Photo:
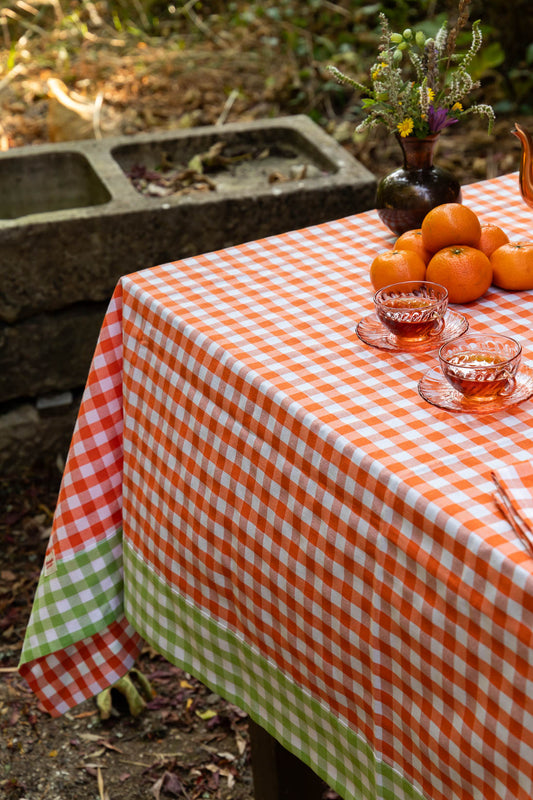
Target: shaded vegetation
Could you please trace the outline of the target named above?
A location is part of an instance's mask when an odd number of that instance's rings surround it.
[[[9,0],[0,11],[0,145],[1,149],[50,140],[48,78],[60,78],[69,89],[89,100],[102,99],[102,129],[105,135],[211,124],[229,121],[301,113],[309,115],[379,176],[400,158],[395,141],[384,132],[354,137],[353,130],[361,118],[360,99],[330,76],[325,67],[330,63],[363,81],[376,54],[379,38],[379,11],[385,11],[393,29],[421,25],[429,36],[436,32],[446,15],[453,17],[457,3],[430,0],[367,2],[359,0],[267,0],[252,2],[212,0],[99,0],[33,0],[30,4]],[[508,134],[515,118],[528,127],[533,111],[533,48],[528,27],[529,9],[524,0],[510,4],[502,0],[472,1],[470,20],[481,18],[485,45],[474,66],[482,84],[473,100],[493,105],[498,119],[493,136],[487,136],[479,120],[472,120],[442,137],[439,156],[467,182],[517,169],[518,145]]]

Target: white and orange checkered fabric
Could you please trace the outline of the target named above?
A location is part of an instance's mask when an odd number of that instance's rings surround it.
[[[147,270],[121,279],[105,320],[67,466],[49,550],[26,639],[20,671],[54,711],[62,711],[110,682],[136,658],[138,635],[244,709],[320,774],[343,798],[524,799],[533,796],[533,558],[494,501],[492,475],[532,460],[533,400],[491,416],[455,414],[427,405],[417,393],[417,382],[436,356],[378,351],[360,343],[354,332],[357,321],[373,309],[367,271],[374,254],[393,242],[372,212]],[[481,301],[458,310],[468,316],[471,330],[507,333],[522,342],[525,362],[533,363],[533,294],[490,290]],[[516,174],[464,188],[464,201],[485,221],[497,221],[514,241],[530,238],[530,212],[520,199]]]

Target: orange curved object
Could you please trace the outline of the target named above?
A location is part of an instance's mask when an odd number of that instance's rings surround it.
[[[521,194],[524,200],[529,206],[533,208],[533,178],[532,155],[533,140],[531,134],[515,122],[515,127],[511,132],[519,139],[522,145],[522,150],[519,173],[519,186]]]

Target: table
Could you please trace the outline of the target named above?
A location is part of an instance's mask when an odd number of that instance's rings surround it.
[[[373,307],[367,269],[374,255],[394,242],[374,211],[138,272],[120,279],[103,324],[64,475],[52,533],[25,641],[19,670],[51,713],[59,714],[114,682],[134,663],[141,638],[241,708],[347,800],[358,798],[525,799],[533,795],[533,560],[494,504],[490,473],[507,464],[532,458],[533,401],[489,417],[450,413],[426,404],[417,394],[417,380],[435,361],[435,354],[389,353],[367,347],[354,334],[355,323]],[[533,294],[493,290],[465,309],[472,330],[511,333],[533,361]],[[513,241],[531,238],[531,211],[522,203],[515,174],[465,187],[463,200],[486,222],[501,223]]]

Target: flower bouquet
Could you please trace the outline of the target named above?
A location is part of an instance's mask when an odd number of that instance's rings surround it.
[[[362,110],[367,116],[357,127],[356,132],[383,124],[388,131],[396,133],[401,137],[414,136],[422,138],[439,133],[465,116],[473,113],[487,116],[489,133],[495,120],[492,106],[476,103],[468,104],[467,98],[481,84],[472,78],[469,68],[482,45],[482,35],[479,20],[472,24],[470,45],[464,53],[457,53],[457,37],[468,21],[470,0],[459,0],[457,22],[450,29],[447,21],[443,24],[434,38],[427,38],[421,30],[406,29],[401,33],[392,32],[387,17],[380,13],[381,35],[377,60],[370,69],[370,84],[366,86],[332,66],[328,69],[340,82],[358,90],[362,96]]]
[[[440,204],[461,201],[461,184],[447,171],[433,165],[434,146],[441,132],[469,114],[482,114],[488,119],[488,130],[492,130],[495,115],[490,105],[468,102],[468,97],[479,85],[468,70],[482,45],[482,35],[479,22],[473,22],[469,47],[462,53],[457,52],[458,35],[468,22],[468,10],[471,0],[459,0],[457,20],[451,29],[446,21],[440,28],[434,38],[427,38],[422,31],[409,28],[400,33],[392,32],[386,16],[380,13],[381,35],[378,56],[370,71],[370,85],[365,85],[349,77],[333,66],[328,68],[338,80],[358,90],[362,96],[362,110],[366,117],[356,128],[356,133],[382,124],[390,132],[396,134],[402,148],[404,161],[403,167],[382,178],[377,186],[376,207],[381,220],[395,233],[400,234],[410,229],[417,229],[428,211]]]

